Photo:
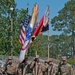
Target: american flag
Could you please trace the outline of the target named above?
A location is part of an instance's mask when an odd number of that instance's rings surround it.
[[[22,45],[20,52],[20,61],[24,59],[24,57],[27,52],[26,52],[29,46],[29,40],[27,40],[27,37],[29,25],[30,16],[28,14],[28,8],[27,11],[24,21],[22,23],[22,29],[21,29],[19,41]]]
[[[24,56],[29,46],[29,41],[26,41],[28,30],[29,24],[28,26],[29,22],[29,16],[27,12],[24,20],[22,23],[22,28],[20,33],[20,37],[19,40],[22,45],[20,53],[20,60],[24,59]]]
[[[24,20],[22,23],[22,28],[20,34],[19,42],[23,45],[26,39],[26,37],[28,29],[28,24],[29,16],[27,12]]]
[[[26,25],[24,27],[25,28],[25,33],[27,34],[25,35],[24,40],[22,45],[22,47],[20,52],[20,61],[23,61],[25,57],[26,54],[29,47],[30,46],[30,39],[31,39],[31,35],[33,31],[33,28],[36,21],[38,19],[36,18],[37,17],[37,12],[38,12],[38,5],[37,4],[34,6],[34,10],[32,12],[33,12],[32,15],[31,20],[30,17],[29,18],[26,18],[26,21],[24,21],[24,23],[27,23],[22,25]],[[27,21],[30,19],[30,22]],[[30,24],[28,25],[28,24]],[[26,26],[26,27],[25,27]]]

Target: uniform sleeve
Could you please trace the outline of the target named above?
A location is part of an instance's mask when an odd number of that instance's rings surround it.
[[[15,68],[15,74],[19,73],[18,72],[18,66],[15,62],[14,64]]]
[[[69,68],[71,68],[69,70],[69,74],[72,75],[75,75],[75,74],[73,74],[73,70],[71,65]]]
[[[16,63],[16,71],[18,71],[18,65]]]
[[[56,75],[60,75],[61,71],[61,67],[60,69],[61,65],[61,62],[60,62],[57,67],[57,70]]]
[[[46,69],[46,64],[45,66],[44,62],[41,62],[42,71],[45,71]]]
[[[54,65],[53,67],[53,75],[56,75],[57,71],[57,69]]]
[[[33,68],[35,65],[35,61],[32,61],[30,64],[30,68]]]

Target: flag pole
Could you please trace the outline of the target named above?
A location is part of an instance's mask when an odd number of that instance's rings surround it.
[[[49,45],[50,47],[49,42],[49,38],[50,40],[49,34],[49,30],[48,33],[48,61],[50,57],[50,52]]]
[[[49,45],[50,47],[49,42],[50,39],[49,34],[50,34],[48,29],[48,62],[49,60],[50,56],[50,52]],[[48,5],[48,11],[49,9],[48,17],[50,14],[50,7]],[[49,18],[48,25],[50,23],[50,19]]]
[[[48,29],[48,60],[49,62],[50,54],[50,48],[49,50],[50,46],[49,48],[50,44],[49,45],[50,36],[49,35],[50,33]],[[48,69],[48,75],[49,75],[49,67]],[[50,18],[49,21],[48,23],[50,23]],[[49,11],[50,13],[50,8]]]
[[[12,56],[12,51],[13,53],[12,49],[13,51],[13,13],[15,9],[14,8],[10,8],[10,14],[11,12],[10,16],[11,26],[11,37],[10,35],[11,39],[11,45],[10,56]]]
[[[49,60],[50,56],[50,52],[49,45],[50,47],[49,42],[49,38],[50,40],[49,34],[49,30],[48,32],[48,62]],[[48,75],[49,75],[49,68],[48,70]]]
[[[36,75],[37,75],[37,61],[36,63]],[[36,57],[37,55],[37,49],[36,51]]]
[[[36,51],[36,57],[37,55],[37,49]]]

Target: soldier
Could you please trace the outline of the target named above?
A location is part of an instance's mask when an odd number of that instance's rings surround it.
[[[48,75],[48,68],[49,60],[46,60],[44,63],[46,67],[43,75]]]
[[[48,75],[56,75],[57,70],[56,67],[53,62],[53,59],[50,58],[48,66]]]
[[[75,66],[72,65],[72,67],[73,75],[75,75]]]
[[[5,71],[7,75],[17,75],[17,64],[13,62],[13,57],[11,56],[9,56],[7,62],[5,66],[5,70],[3,71]]]
[[[33,75],[43,75],[44,69],[45,71],[45,66],[43,61],[40,60],[39,55],[37,55],[35,59],[30,63],[30,68],[34,69],[33,70]]]
[[[62,60],[59,64],[58,66],[58,70],[57,75],[74,75],[72,73],[72,69],[71,64],[70,66],[67,62],[67,59],[65,55],[64,57],[63,55]]]
[[[0,75],[2,75],[2,74],[4,70],[4,66],[1,62],[0,69]]]
[[[30,67],[28,63],[28,58],[26,58],[19,64],[19,68],[18,72],[19,70],[19,75],[30,75],[31,71]]]

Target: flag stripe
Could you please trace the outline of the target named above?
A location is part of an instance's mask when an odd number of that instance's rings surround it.
[[[28,48],[29,44],[29,40],[22,46],[21,50],[26,50]]]
[[[26,36],[28,28],[28,21],[29,17],[28,13],[27,13],[23,22],[21,23],[23,24],[22,27],[20,34],[19,40],[20,40],[22,45],[23,45],[26,39]]]
[[[26,37],[25,36],[26,34],[24,26],[22,26],[22,29],[20,34],[20,38],[18,39],[20,39],[22,44],[23,44]]]
[[[24,42],[24,41],[20,35],[20,39],[23,46]]]
[[[23,26],[20,36],[21,36],[24,41],[26,33]]]

